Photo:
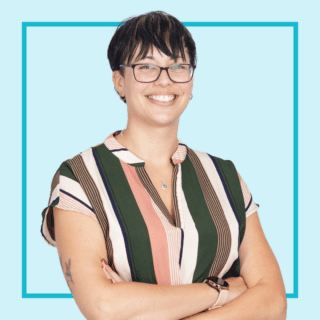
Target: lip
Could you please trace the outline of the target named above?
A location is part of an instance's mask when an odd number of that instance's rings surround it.
[[[176,98],[173,100],[165,102],[166,101],[159,101],[148,98],[148,96],[145,97],[152,103],[159,106],[170,106],[174,104],[178,98],[180,96],[176,95]],[[167,93],[166,95],[168,95]]]

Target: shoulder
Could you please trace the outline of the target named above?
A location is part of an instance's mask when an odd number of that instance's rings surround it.
[[[200,151],[187,147],[187,153],[189,157],[192,161],[192,158],[198,158],[204,166],[205,165],[209,165],[207,164],[213,165],[218,168],[224,169],[227,170],[235,170],[235,166],[232,160],[224,159],[206,152]]]
[[[204,177],[208,177],[212,185],[218,188],[222,183],[223,188],[227,194],[234,194],[238,195],[237,198],[241,199],[242,195],[240,177],[237,171],[235,166],[231,160],[226,160],[208,153],[194,150],[188,147],[188,155],[197,174],[202,180]]]
[[[62,162],[58,170],[60,170],[60,175],[61,173],[64,175],[70,173],[68,172],[72,172],[73,163],[81,161],[81,163],[83,159],[87,159],[93,158],[93,149],[99,147],[103,145],[103,143],[100,143],[100,144],[93,146],[89,148],[84,151],[82,151],[70,158]]]

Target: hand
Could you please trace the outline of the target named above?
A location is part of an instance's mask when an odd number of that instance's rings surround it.
[[[117,273],[113,271],[109,265],[107,264],[106,260],[102,259],[102,266],[103,270],[111,283],[122,282],[124,281]]]
[[[230,302],[235,299],[243,293],[248,289],[243,278],[244,277],[238,276],[240,277],[232,277],[225,279],[228,282],[229,286],[229,292],[227,300],[225,303],[226,304]]]

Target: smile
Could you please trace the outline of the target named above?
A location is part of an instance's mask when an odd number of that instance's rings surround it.
[[[158,101],[166,102],[175,100],[177,97],[177,95],[153,95],[149,96],[146,96],[147,98]]]

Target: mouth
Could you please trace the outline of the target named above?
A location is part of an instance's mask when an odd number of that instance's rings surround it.
[[[166,101],[162,101],[153,99],[149,96],[146,96],[147,99],[154,104],[161,106],[169,106],[173,104],[177,99],[179,97],[178,95],[174,95],[174,99]]]

